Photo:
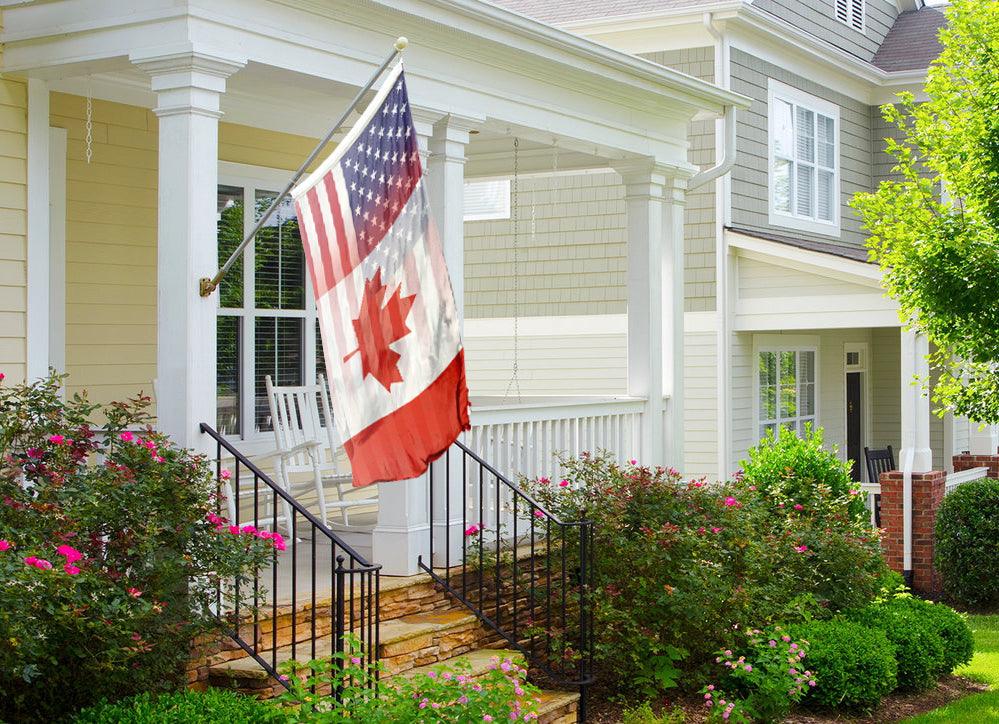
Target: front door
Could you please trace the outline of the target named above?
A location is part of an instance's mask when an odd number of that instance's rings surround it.
[[[862,434],[862,372],[851,372],[846,374],[846,428],[847,456],[852,462],[851,476],[854,481],[861,482]]]

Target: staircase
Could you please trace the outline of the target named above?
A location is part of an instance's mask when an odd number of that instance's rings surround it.
[[[279,695],[284,687],[275,674],[285,660],[305,662],[343,650],[345,632],[359,636],[368,662],[380,661],[383,682],[465,660],[476,677],[487,672],[493,657],[508,658],[528,666],[531,681],[544,683],[539,722],[564,724],[585,720],[585,691],[588,684],[592,625],[586,598],[587,547],[592,533],[589,524],[560,522],[460,443],[435,464],[429,477],[431,510],[437,510],[444,495],[447,525],[432,526],[430,548],[436,566],[420,561],[424,573],[408,577],[384,576],[209,426],[203,423],[202,430],[216,441],[216,474],[221,494],[253,502],[249,515],[237,508],[235,524],[289,531],[288,549],[275,554],[270,567],[233,590],[219,591],[218,608],[228,625],[229,638],[203,650],[188,667],[191,685],[227,688],[264,699]],[[462,536],[470,520],[480,520],[478,536]],[[456,535],[459,555],[452,558]]]
[[[524,657],[519,651],[500,647],[495,632],[446,594],[427,575],[408,577],[381,577],[378,657],[383,667],[383,681],[391,682],[392,677],[413,675],[463,659],[469,663],[473,676],[484,675],[494,657],[508,657],[523,665]],[[258,661],[233,643],[227,649],[209,658],[207,685],[230,689],[264,699],[280,695],[284,686],[272,677]],[[333,626],[333,601],[318,601],[315,609],[308,603],[284,610],[277,616],[277,664],[293,658],[303,661],[313,658],[311,628],[314,619],[318,631],[329,631]],[[577,721],[579,692],[549,690],[543,692],[538,721],[547,724],[566,724]],[[258,622],[258,654],[269,663],[274,659],[270,646],[274,619],[263,617]],[[317,645],[315,656],[320,658],[332,650],[327,637]],[[246,625],[243,634],[252,637],[252,625]],[[293,617],[298,634],[293,647]]]

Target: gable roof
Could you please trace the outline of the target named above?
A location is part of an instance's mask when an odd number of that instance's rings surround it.
[[[946,24],[946,15],[936,7],[924,7],[918,10],[905,12],[899,15],[871,62],[877,67],[887,72],[914,70],[927,68],[943,49],[938,39],[938,33]]]
[[[488,0],[495,4],[544,22],[556,25],[575,21],[622,17],[675,9],[693,9],[712,4],[711,0]]]

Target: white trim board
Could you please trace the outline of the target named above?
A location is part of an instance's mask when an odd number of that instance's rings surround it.
[[[27,85],[27,229],[26,274],[26,380],[32,381],[46,376],[50,360],[49,322],[50,318],[49,301],[50,270],[49,225],[50,214],[49,201],[49,145],[50,141],[49,120],[49,90],[45,81],[29,78]]]
[[[49,128],[49,365],[62,374],[66,371],[66,207],[67,130],[62,128]]]

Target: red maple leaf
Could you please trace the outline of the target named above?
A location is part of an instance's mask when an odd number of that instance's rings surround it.
[[[358,348],[343,358],[345,362],[356,353],[360,353],[363,377],[370,375],[376,378],[385,389],[389,390],[392,383],[403,380],[397,364],[401,356],[389,346],[412,331],[406,326],[406,320],[416,296],[401,297],[401,286],[383,303],[387,288],[381,281],[380,268],[370,280],[366,280],[359,315],[352,323],[358,340]]]

